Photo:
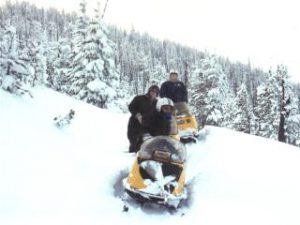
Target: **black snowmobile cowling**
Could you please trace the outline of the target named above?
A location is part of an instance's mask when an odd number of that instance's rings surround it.
[[[147,140],[143,143],[139,152],[138,153],[128,177],[123,180],[123,184],[126,192],[132,197],[143,202],[152,202],[177,208],[181,200],[186,198],[185,187],[184,189],[185,180],[186,147],[179,141],[168,136],[158,136]]]

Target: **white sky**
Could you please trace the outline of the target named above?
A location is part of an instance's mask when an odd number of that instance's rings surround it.
[[[288,66],[290,73],[294,80],[300,81],[300,65],[299,61],[300,45],[300,14],[297,0],[194,0],[109,0],[107,11],[105,17],[106,22],[128,29],[132,27],[139,31],[145,31],[154,36],[160,38],[164,38],[204,50],[206,49],[213,53],[220,55],[227,56],[233,60],[238,60],[247,63],[249,58],[253,65],[267,69],[271,66],[275,69],[277,64],[282,63]],[[57,8],[63,8],[67,11],[78,11],[80,0],[26,0],[34,3],[39,6],[53,6]],[[100,2],[103,8],[106,0],[87,0],[89,10],[96,6],[96,2]]]

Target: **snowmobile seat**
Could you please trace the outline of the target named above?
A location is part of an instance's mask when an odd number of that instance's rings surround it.
[[[162,166],[163,176],[165,177],[171,175],[175,175],[176,179],[176,181],[178,181],[180,176],[183,169],[183,167],[181,167],[181,166],[170,163],[164,163]]]

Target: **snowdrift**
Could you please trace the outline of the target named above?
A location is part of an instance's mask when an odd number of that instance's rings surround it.
[[[0,224],[11,225],[26,224],[30,225],[41,224],[71,225],[81,224],[90,225],[106,223],[111,224],[148,224],[190,224],[196,221],[201,225],[216,224],[246,224],[299,225],[300,195],[300,149],[295,147],[262,138],[214,127],[208,127],[208,135],[200,143],[187,145],[187,157],[186,178],[189,194],[183,213],[173,214],[161,208],[145,208],[133,204],[127,212],[123,212],[123,203],[120,197],[124,192],[121,187],[121,180],[127,176],[136,155],[127,153],[128,145],[126,134],[128,115],[106,110],[102,110],[47,89],[36,89],[32,91],[35,98],[13,96],[0,90]],[[71,109],[75,110],[75,116],[69,125],[59,128],[54,125],[53,117],[67,113]]]

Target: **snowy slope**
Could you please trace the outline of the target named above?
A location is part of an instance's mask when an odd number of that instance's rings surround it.
[[[185,215],[178,214],[172,215],[165,209],[150,210],[131,206],[128,213],[122,212],[123,203],[118,196],[123,194],[119,184],[130,168],[134,158],[133,154],[124,153],[128,147],[126,132],[128,115],[100,109],[47,89],[37,89],[33,91],[34,98],[24,97],[15,97],[0,90],[0,224],[26,225],[45,224],[65,225],[122,224],[161,224],[196,224],[228,224],[235,225],[246,224],[299,225],[300,195],[300,149],[273,141],[215,127],[208,127],[209,132],[206,139],[197,144],[188,146],[187,181],[191,197]],[[75,118],[69,126],[60,129],[53,125],[53,118],[60,114],[65,114],[71,109],[75,109]]]

